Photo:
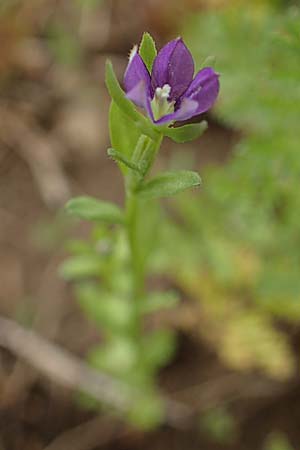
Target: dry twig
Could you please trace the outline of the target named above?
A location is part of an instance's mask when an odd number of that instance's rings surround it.
[[[138,392],[126,385],[88,366],[84,362],[67,351],[60,348],[44,339],[32,331],[27,330],[11,320],[0,317],[0,346],[4,347],[12,352],[54,381],[68,388],[79,390],[84,392],[102,403],[106,404],[120,412],[125,412],[130,409],[132,401]],[[192,411],[186,406],[182,404],[166,398],[165,400],[166,408],[166,421],[170,426],[181,427],[186,426],[191,415]]]

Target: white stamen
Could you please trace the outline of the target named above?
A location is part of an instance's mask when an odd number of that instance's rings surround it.
[[[164,87],[157,87],[155,90],[155,94],[151,102],[151,105],[154,117],[157,120],[167,114],[174,112],[174,109],[175,101],[170,101],[168,100],[170,95],[171,90],[171,86],[167,84],[166,84],[162,86]]]
[[[170,85],[166,84],[161,88],[162,87],[157,87],[155,91],[155,96],[159,99],[163,99],[161,100],[168,99],[169,95],[170,95],[171,89]]]

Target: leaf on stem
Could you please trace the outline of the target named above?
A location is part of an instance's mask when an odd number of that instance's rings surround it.
[[[108,223],[117,224],[123,223],[124,219],[122,211],[119,207],[112,203],[101,201],[91,197],[83,196],[72,199],[66,204],[65,208],[68,213],[73,216],[83,219],[91,221],[95,221],[99,222],[102,221]]]
[[[201,183],[201,179],[198,173],[192,171],[182,170],[180,171],[166,172],[153,178],[149,181],[141,185],[138,190],[138,194],[142,197],[149,199],[153,198],[166,197],[171,196],[190,188],[199,186]]]

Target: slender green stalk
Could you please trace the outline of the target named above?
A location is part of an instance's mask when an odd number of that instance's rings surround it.
[[[141,168],[143,174],[138,174],[132,170],[128,176],[126,186],[126,221],[127,237],[129,246],[132,277],[132,300],[134,304],[135,318],[135,333],[140,334],[141,329],[140,302],[145,292],[145,279],[146,263],[141,246],[143,239],[140,235],[142,228],[139,221],[142,220],[141,209],[141,202],[139,198],[138,187],[142,183],[144,178],[151,168],[162,141],[162,136],[158,135],[157,139],[154,141],[147,136],[141,135],[133,154],[133,162]]]

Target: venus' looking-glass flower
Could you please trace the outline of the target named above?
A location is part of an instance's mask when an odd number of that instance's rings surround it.
[[[219,75],[210,67],[206,67],[199,71],[194,78],[194,62],[192,56],[181,38],[177,38],[164,46],[159,52],[154,61],[151,76],[138,51],[138,46],[134,47],[131,52],[128,65],[124,77],[124,83],[127,97],[138,106],[144,109],[155,124],[160,125],[176,121],[182,121],[205,112],[210,109],[218,96],[219,88]]]

